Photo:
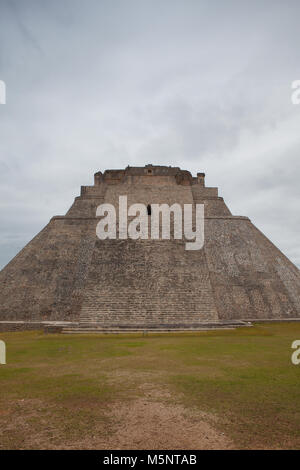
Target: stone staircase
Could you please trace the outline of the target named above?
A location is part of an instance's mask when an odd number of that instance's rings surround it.
[[[183,240],[157,240],[156,242],[145,240],[135,242],[131,240],[105,240],[101,242],[96,240],[85,285],[79,320],[78,324],[66,325],[62,328],[62,333],[67,334],[101,333],[101,334],[189,332],[201,331],[219,328],[235,328],[239,326],[249,326],[244,321],[219,321],[218,314],[215,304],[206,257],[203,250],[186,252]]]
[[[117,292],[101,292],[100,296],[97,288],[96,288],[88,290],[85,294],[85,300],[82,307],[80,317],[80,322],[85,323],[95,322],[103,324],[115,325],[128,324],[133,326],[141,324],[150,326],[159,324],[163,325],[186,324],[194,324],[217,320],[217,313],[209,291],[195,292],[188,292],[180,288],[175,292],[170,291],[166,292],[131,292],[129,296],[127,291],[121,290]]]
[[[246,322],[229,320],[219,321],[210,290],[206,284],[205,289],[201,288],[193,291],[180,287],[175,291],[131,291],[129,296],[128,291],[121,289],[117,291],[103,291],[98,287],[91,287],[86,290],[84,302],[81,311],[79,323],[63,327],[62,333],[67,334],[120,334],[137,333],[141,334],[156,333],[172,333],[204,331],[215,329],[231,329],[242,326],[251,326]]]

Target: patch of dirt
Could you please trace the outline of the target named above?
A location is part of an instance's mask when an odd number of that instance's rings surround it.
[[[234,449],[233,443],[221,432],[216,429],[215,425],[217,418],[213,415],[188,409],[181,405],[174,405],[171,394],[167,391],[153,387],[153,384],[145,383],[139,388],[142,392],[142,396],[127,402],[122,401],[114,403],[108,415],[111,424],[109,433],[105,439],[94,436],[93,441],[87,440],[76,444],[73,448],[113,449],[117,450],[136,449],[146,450],[195,449]]]
[[[85,424],[86,418],[80,414],[81,410],[70,407],[69,412],[74,412],[74,421],[71,425],[84,425],[85,429],[81,434],[72,435],[68,422],[69,418],[58,407],[48,406],[38,400],[19,400],[14,403],[14,410],[11,409],[9,419],[4,423],[2,418],[3,431],[2,440],[7,432],[10,437],[0,448],[39,449],[141,449],[145,450],[152,449],[156,450],[163,449],[229,449],[234,448],[232,442],[214,426],[218,419],[213,415],[188,409],[181,405],[174,404],[172,397],[167,391],[154,388],[152,384],[144,384],[140,388],[141,396],[127,401],[121,401],[108,404],[109,409],[90,404],[89,408],[93,418]]]
[[[103,445],[108,449],[152,449],[156,450],[161,449],[226,449],[233,448],[232,444],[226,436],[215,429],[211,422],[211,417],[203,413],[193,413],[180,405],[173,405],[146,398],[139,398],[134,401],[126,405],[122,404],[117,405],[114,411],[114,416],[118,423],[114,432]]]

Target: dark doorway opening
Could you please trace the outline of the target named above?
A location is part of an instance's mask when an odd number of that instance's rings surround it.
[[[151,215],[151,205],[148,204],[147,207],[147,212],[148,216]]]

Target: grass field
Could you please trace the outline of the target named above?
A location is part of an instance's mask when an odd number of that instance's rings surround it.
[[[300,365],[296,366],[291,363],[291,342],[300,338],[300,323],[278,323],[274,324],[262,324],[230,331],[216,331],[179,335],[143,336],[88,336],[46,335],[41,332],[0,333],[0,338],[7,343],[7,365],[0,365],[0,449],[118,448],[122,449],[171,448],[300,448]]]

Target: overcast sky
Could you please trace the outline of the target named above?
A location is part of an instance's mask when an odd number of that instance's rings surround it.
[[[300,105],[291,104],[291,82],[300,78],[300,1],[156,0],[0,0],[0,79],[7,83],[7,104],[0,107],[0,266],[4,266],[54,215],[64,214],[80,191],[80,185],[92,184],[95,171],[150,163],[179,166],[192,172],[205,171],[207,185],[217,187],[234,215],[246,215],[300,268],[299,215],[300,181]]]

